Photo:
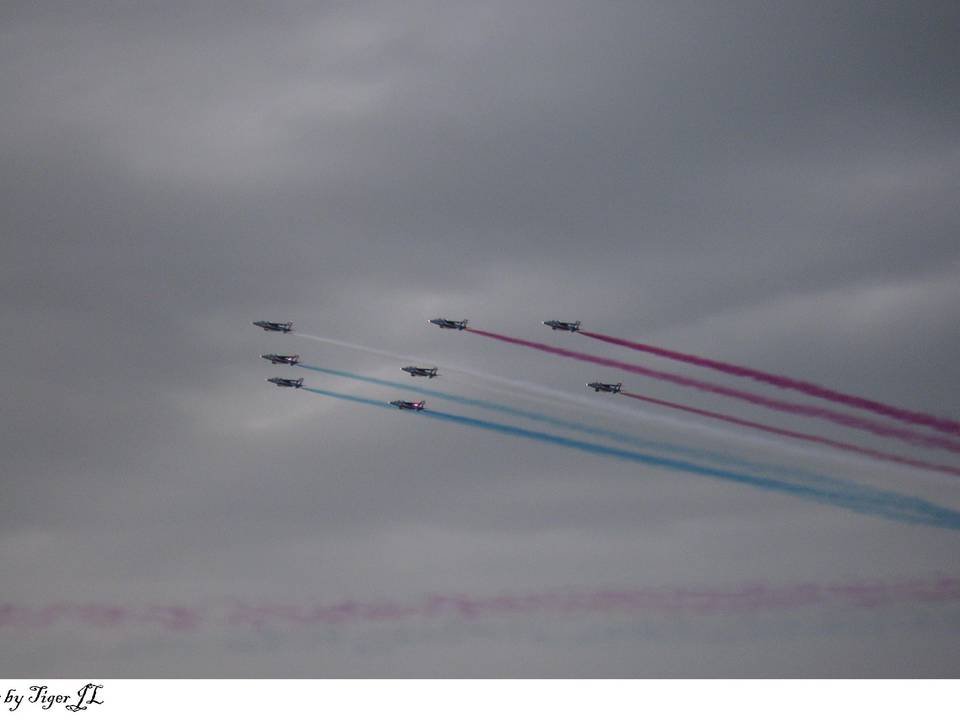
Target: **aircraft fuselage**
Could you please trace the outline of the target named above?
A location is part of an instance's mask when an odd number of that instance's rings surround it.
[[[443,318],[436,318],[429,321],[430,323],[446,329],[450,329],[465,330],[469,320],[455,321]]]
[[[609,383],[594,382],[590,383],[587,383],[586,386],[598,392],[618,393],[621,392],[621,383]]]
[[[549,320],[542,323],[556,331],[558,330],[562,331],[577,332],[579,329],[580,321],[570,322],[555,320]]]
[[[252,323],[266,331],[288,333],[292,331],[293,323],[289,322],[284,323],[267,321],[255,321]]]

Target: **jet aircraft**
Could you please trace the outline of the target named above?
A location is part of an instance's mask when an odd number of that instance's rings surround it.
[[[559,330],[573,332],[578,332],[580,324],[580,321],[570,322],[554,320],[543,321],[543,324],[550,327],[554,330]]]
[[[297,355],[262,354],[261,358],[269,361],[273,364],[286,364],[293,366],[299,363],[300,356]]]
[[[394,400],[390,404],[400,409],[405,410],[422,411],[425,406],[425,401],[416,402],[400,400]]]
[[[442,318],[438,318],[428,321],[442,328],[462,330],[466,329],[468,321],[465,319],[461,321],[455,321]]]
[[[305,378],[293,379],[278,377],[273,377],[266,380],[280,387],[301,388]]]
[[[412,366],[402,367],[402,371],[409,373],[413,377],[420,377],[435,378],[438,374],[438,367],[429,368]]]
[[[620,393],[622,383],[611,384],[611,383],[593,382],[591,383],[587,383],[586,386],[593,389],[597,392]]]
[[[278,322],[264,321],[255,321],[252,323],[266,331],[288,333],[292,331],[293,323],[291,322]]]

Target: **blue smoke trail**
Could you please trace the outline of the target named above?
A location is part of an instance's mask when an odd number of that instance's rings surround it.
[[[388,402],[375,400],[358,396],[349,395],[307,387],[302,387],[299,389],[314,393],[327,396],[382,408],[393,408]]]
[[[920,524],[960,531],[960,512],[936,505],[918,498],[887,492],[850,488],[829,489],[799,485],[766,477],[719,469],[679,460],[641,453],[469,417],[429,410],[409,414],[491,431],[499,434],[525,438],[594,454],[737,483],[780,492],[855,511],[913,524]],[[307,391],[332,398],[389,409],[388,403],[358,396],[304,387]]]
[[[409,391],[459,404],[475,407],[547,424],[564,429],[604,438],[635,447],[700,459],[731,466],[745,468],[753,472],[781,474],[804,480],[836,486],[846,484],[846,481],[788,467],[752,462],[727,454],[698,449],[666,442],[654,442],[631,435],[541,413],[520,409],[512,406],[430,389],[414,384],[384,380],[351,372],[302,364],[298,366],[309,370],[392,388]]]

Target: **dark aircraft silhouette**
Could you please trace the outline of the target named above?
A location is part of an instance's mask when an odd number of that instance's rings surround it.
[[[422,411],[425,406],[425,401],[414,402],[401,400],[394,400],[390,404],[400,409],[405,410]]]
[[[280,387],[301,388],[305,378],[294,379],[275,377],[273,378],[269,378],[266,380]]]
[[[292,331],[293,323],[289,322],[284,323],[280,322],[262,321],[255,321],[252,323],[266,331],[288,333]]]
[[[611,384],[611,383],[593,382],[591,383],[587,383],[586,386],[593,389],[597,392],[620,393],[622,383]]]
[[[269,361],[273,364],[286,364],[293,366],[299,363],[300,356],[297,355],[262,354],[261,358]]]
[[[402,367],[402,371],[409,373],[413,377],[420,377],[435,378],[438,374],[438,367],[429,368],[412,366]]]
[[[442,318],[438,318],[428,321],[442,328],[462,330],[466,329],[468,321],[465,319],[461,321],[454,321]]]
[[[554,320],[543,321],[543,324],[550,327],[554,330],[559,330],[573,332],[578,332],[581,321],[569,322]]]

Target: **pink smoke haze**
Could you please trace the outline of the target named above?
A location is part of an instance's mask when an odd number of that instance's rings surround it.
[[[511,337],[467,327],[466,332],[549,353],[613,368],[686,387],[691,387],[706,392],[733,398],[779,411],[826,420],[848,427],[866,431],[880,436],[896,438],[916,445],[943,449],[960,454],[960,443],[937,436],[932,436],[815,406],[784,402],[752,393],[701,381],[675,374],[657,371],[642,366],[611,359]]]
[[[929,580],[867,581],[836,584],[810,583],[776,586],[765,583],[750,583],[731,590],[702,588],[603,590],[563,590],[526,594],[481,596],[432,594],[415,603],[388,602],[366,603],[347,601],[329,605],[285,603],[238,603],[202,608],[179,605],[130,606],[91,603],[81,604],[65,603],[34,607],[7,603],[0,605],[0,628],[37,630],[70,624],[106,628],[145,626],[172,632],[193,632],[204,626],[262,629],[268,627],[299,627],[453,619],[462,621],[511,616],[611,615],[615,614],[662,613],[684,616],[782,611],[808,607],[840,606],[870,608],[893,604],[960,603],[960,577],[941,576]]]
[[[163,606],[125,607],[120,605],[95,603],[79,604],[64,603],[39,607],[31,607],[6,603],[0,605],[0,627],[44,628],[63,622],[71,622],[100,627],[112,627],[131,624],[154,625],[164,630],[185,631],[198,629],[203,620],[203,614],[199,609],[183,606]]]

